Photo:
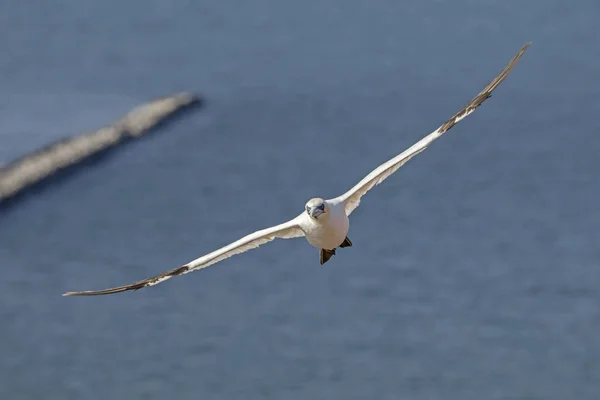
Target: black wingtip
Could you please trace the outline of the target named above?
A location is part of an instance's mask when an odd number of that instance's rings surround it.
[[[153,286],[159,283],[169,279],[175,276],[181,275],[190,271],[189,265],[182,266],[153,277],[127,285],[118,287],[95,291],[66,292],[62,295],[63,297],[74,296],[95,296],[119,293],[127,291],[136,291],[145,287]]]

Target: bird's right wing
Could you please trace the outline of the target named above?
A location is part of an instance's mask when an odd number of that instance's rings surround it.
[[[464,107],[438,128],[434,131],[400,154],[375,169],[347,192],[333,200],[335,203],[344,203],[346,214],[350,215],[354,209],[356,209],[360,203],[361,197],[396,171],[414,156],[425,150],[430,144],[441,136],[459,122],[470,114],[485,101],[503,80],[504,80],[531,43],[527,43],[521,49],[496,78],[491,81],[485,88]]]
[[[277,238],[281,238],[285,239],[305,236],[300,226],[302,214],[294,219],[280,225],[257,231],[213,252],[198,258],[182,266],[153,277],[142,280],[131,284],[118,287],[95,291],[66,292],[63,296],[89,296],[110,294],[139,289],[158,284],[175,276],[182,275],[197,270],[202,269],[232,256],[260,246]]]

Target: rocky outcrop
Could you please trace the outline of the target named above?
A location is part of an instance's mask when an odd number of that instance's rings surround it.
[[[163,123],[167,122],[185,110],[202,105],[202,100],[197,96],[186,92],[157,99],[137,107],[112,124],[93,132],[84,133],[78,136],[63,139],[24,156],[0,168],[0,206],[6,205],[25,191],[64,171],[69,170],[98,155],[148,133]]]

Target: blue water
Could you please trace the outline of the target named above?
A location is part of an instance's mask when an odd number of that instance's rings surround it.
[[[24,200],[0,215],[0,399],[493,399],[600,399],[600,180],[600,95],[598,1],[385,0],[302,1],[256,0],[252,2],[65,0],[49,2],[4,1],[0,6],[0,163],[57,139],[100,127],[146,99],[182,90],[196,91],[208,99],[207,107]],[[204,270],[135,293],[95,298],[63,298],[61,293],[124,284],[171,269],[253,231],[297,216],[311,196],[334,197],[350,187],[369,171],[438,126],[477,93],[529,39],[535,42],[493,97],[465,121],[364,198],[351,223],[352,248],[342,250],[325,266],[318,265],[318,251],[301,240],[277,241]]]

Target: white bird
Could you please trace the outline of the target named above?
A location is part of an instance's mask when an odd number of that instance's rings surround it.
[[[306,203],[305,210],[295,218],[280,225],[257,231],[213,252],[196,259],[182,266],[153,277],[123,286],[95,291],[66,292],[63,296],[82,296],[112,294],[156,285],[175,276],[181,275],[207,267],[232,256],[260,246],[277,238],[287,239],[304,236],[309,243],[320,250],[320,264],[324,264],[335,254],[336,248],[351,247],[352,243],[347,236],[349,228],[349,215],[360,205],[361,197],[392,174],[414,156],[424,150],[434,141],[471,113],[487,99],[496,88],[506,77],[532,42],[524,45],[521,49],[495,79],[463,108],[437,129],[397,156],[379,166],[348,191],[340,196],[332,199],[313,198]]]

